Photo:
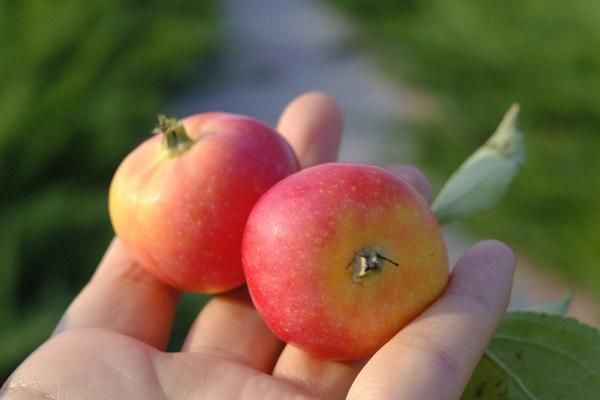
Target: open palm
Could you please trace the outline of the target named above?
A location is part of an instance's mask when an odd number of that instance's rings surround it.
[[[454,268],[447,289],[437,301],[380,349],[371,359],[349,363],[320,360],[291,345],[280,342],[269,330],[254,309],[245,288],[214,297],[199,314],[180,352],[168,353],[164,351],[170,333],[173,316],[179,293],[148,274],[133,261],[118,239],[114,239],[90,282],[69,307],[51,338],[32,354],[11,376],[0,391],[8,399],[277,399],[342,398],[373,399],[454,399],[459,397],[502,316],[509,298],[514,262],[512,252],[503,244],[493,241],[480,242],[467,251]],[[295,150],[303,167],[336,159],[341,135],[341,115],[334,101],[320,93],[309,93],[293,101],[283,113],[278,128]],[[429,185],[422,174],[412,167],[397,166],[390,168],[408,181],[428,199],[430,195]]]

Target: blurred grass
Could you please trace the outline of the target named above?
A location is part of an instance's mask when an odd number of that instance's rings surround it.
[[[178,88],[183,86],[193,71],[207,68],[216,54],[219,34],[214,0],[134,1],[105,0],[101,2],[21,0],[17,2],[0,2],[0,178],[2,194],[0,198],[0,361],[0,378],[5,377],[19,361],[48,336],[69,301],[90,276],[112,236],[106,208],[107,189],[113,172],[122,158],[151,131],[156,115]]]
[[[590,289],[600,300],[600,158],[596,155],[600,147],[600,51],[600,3],[583,0],[549,4],[538,0],[503,1],[473,0],[454,2],[435,0],[424,2],[404,0],[330,0],[359,22],[368,44],[375,47],[383,63],[391,73],[434,95],[440,106],[439,114],[414,123],[422,164],[429,173],[443,180],[480,144],[489,136],[511,103],[517,101],[522,105],[521,126],[526,135],[528,158],[526,165],[500,206],[466,225],[481,235],[501,238],[545,268],[559,273],[572,283]]]

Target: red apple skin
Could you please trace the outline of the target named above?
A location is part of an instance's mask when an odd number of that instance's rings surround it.
[[[278,337],[301,348],[318,357],[337,360],[355,360],[369,357],[404,326],[418,315],[442,293],[448,281],[448,262],[446,248],[436,220],[423,198],[414,189],[387,170],[373,166],[361,164],[328,163],[306,169],[279,182],[260,199],[251,213],[244,233],[242,257],[249,291],[259,314]],[[375,247],[379,253],[398,264],[385,262],[381,272],[369,271],[367,278],[359,282],[353,280],[351,263],[358,251]]]
[[[266,125],[252,118],[222,113],[205,113],[191,116],[181,121],[194,144],[178,156],[169,156],[165,151],[160,133],[146,140],[126,157],[114,175],[109,194],[109,211],[116,234],[139,263],[154,275],[175,288],[186,291],[209,293],[223,292],[241,285],[245,280],[241,263],[241,242],[245,223],[255,201],[275,183],[298,170],[298,163],[292,150],[283,137]]]

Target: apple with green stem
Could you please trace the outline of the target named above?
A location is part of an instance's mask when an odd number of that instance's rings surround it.
[[[196,114],[182,120],[159,118],[158,134],[144,142],[127,156],[116,171],[110,187],[109,210],[112,223],[117,235],[139,263],[158,278],[180,290],[210,293],[222,292],[243,284],[244,278],[241,262],[241,240],[246,220],[254,204],[272,185],[298,170],[298,163],[291,148],[282,136],[265,124],[249,117],[222,113]]]

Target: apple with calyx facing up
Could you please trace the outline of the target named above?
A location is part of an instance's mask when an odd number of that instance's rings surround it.
[[[286,342],[291,343],[319,357],[337,360],[353,360],[369,357],[404,326],[419,314],[441,294],[447,284],[449,267],[445,245],[436,219],[421,195],[391,172],[375,166],[361,164],[329,163],[308,168],[282,180],[261,197],[249,217],[243,238],[242,257],[248,288],[258,312],[275,334]]]
[[[246,220],[255,202],[275,183],[298,170],[298,163],[291,148],[282,136],[266,125],[252,118],[222,113],[205,113],[191,116],[180,121],[163,117],[159,119],[158,134],[144,142],[128,155],[116,171],[110,187],[109,206],[111,221],[117,235],[138,262],[161,280],[181,290],[197,292],[214,293],[225,291],[243,284],[244,278],[241,262],[241,240]]]

